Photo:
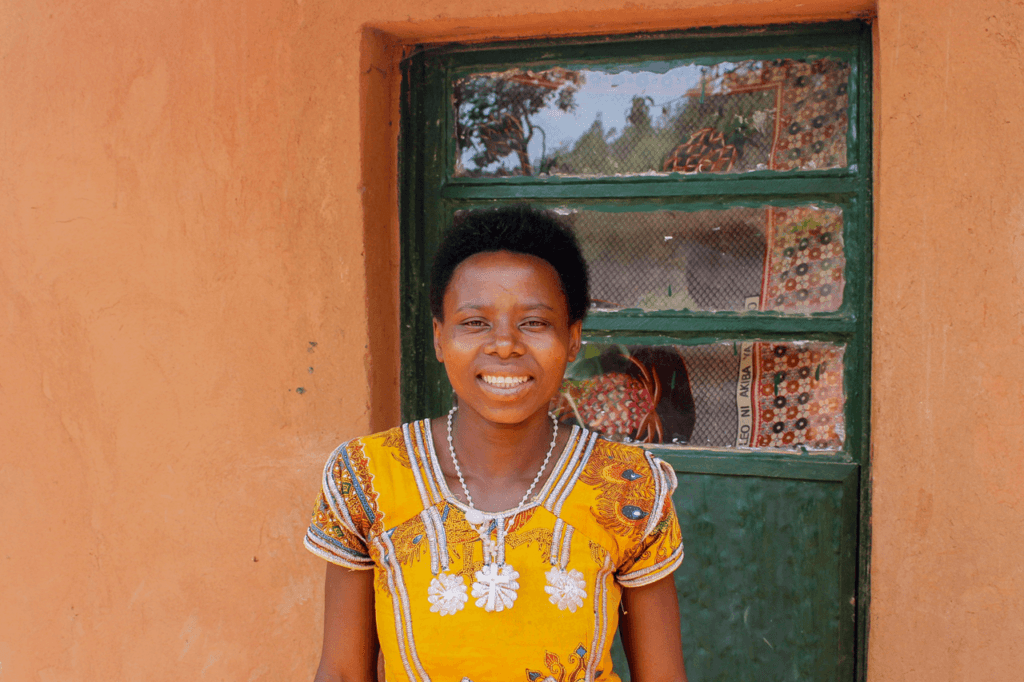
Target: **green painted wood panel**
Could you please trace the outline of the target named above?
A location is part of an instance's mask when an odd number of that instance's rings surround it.
[[[853,666],[854,582],[852,556],[856,538],[857,466],[850,465],[825,473],[841,476],[841,480],[810,480],[769,477],[679,473],[679,486],[674,497],[684,536],[687,556],[675,575],[679,597],[687,669],[690,682],[750,682],[815,681],[851,679]],[[616,670],[628,680],[624,655],[618,640],[614,651]]]

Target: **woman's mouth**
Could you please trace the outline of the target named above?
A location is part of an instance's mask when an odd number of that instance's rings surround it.
[[[518,388],[532,379],[528,376],[515,376],[488,374],[482,374],[478,377],[490,387],[507,390]]]

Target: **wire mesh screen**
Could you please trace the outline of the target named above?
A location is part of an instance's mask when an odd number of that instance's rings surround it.
[[[552,408],[562,421],[584,425],[613,439],[714,448],[762,448],[804,451],[835,451],[843,446],[845,431],[843,375],[844,346],[817,342],[784,342],[738,341],[696,345],[645,346],[587,342],[566,372],[566,378]]]
[[[690,212],[668,211],[607,213],[594,211],[576,211],[566,216],[576,232],[590,269],[592,304],[597,309],[637,308],[651,310],[738,311],[748,308],[747,299],[760,295],[766,246],[765,233],[766,213],[764,208],[739,208]]]
[[[734,173],[760,170],[827,169],[847,166],[848,94],[849,64],[831,59],[806,60],[784,59],[764,61],[721,62],[710,67],[676,62],[659,71],[626,66],[611,69],[554,67],[544,70],[517,69],[464,76],[452,81],[456,146],[455,171],[456,177],[549,176],[605,176],[659,173]]]
[[[833,312],[841,305],[845,279],[842,209],[809,205],[797,207],[736,207],[722,210],[623,212],[613,213],[566,209],[558,211],[574,228],[590,268],[592,305],[597,309],[617,309],[719,311],[768,310],[794,313]]]

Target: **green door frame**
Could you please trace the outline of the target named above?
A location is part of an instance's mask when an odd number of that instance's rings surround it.
[[[799,455],[760,450],[731,452],[651,447],[682,474],[777,478],[798,481],[832,481],[843,489],[842,552],[850,570],[843,572],[841,594],[853,597],[841,619],[841,680],[865,680],[868,626],[870,538],[870,472],[869,417],[870,388],[872,159],[871,132],[871,29],[866,23],[841,23],[761,28],[720,28],[668,34],[420,47],[403,62],[400,168],[401,223],[402,409],[406,420],[441,414],[450,406],[450,390],[442,368],[433,358],[427,283],[431,258],[442,231],[459,209],[525,201],[542,206],[567,206],[602,210],[693,209],[740,205],[788,205],[813,201],[843,207],[847,279],[842,307],[837,312],[792,316],[777,313],[597,312],[588,315],[583,332],[594,341],[613,336],[618,341],[665,343],[699,339],[810,339],[845,343],[846,435],[843,449],[832,455]],[[475,178],[453,177],[455,152],[451,82],[458,74],[503,70],[517,64],[581,64],[666,58],[712,63],[727,58],[758,59],[839,57],[850,62],[848,164],[844,169],[813,171],[765,171],[728,175],[679,175],[584,178],[537,177]]]

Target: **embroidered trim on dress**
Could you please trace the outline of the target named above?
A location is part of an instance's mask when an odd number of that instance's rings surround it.
[[[571,543],[574,530],[573,526],[566,524],[563,533],[563,537],[558,567],[564,570],[568,564],[571,553]]]
[[[427,516],[433,524],[437,546],[437,551],[439,559],[440,570],[444,571],[449,569],[449,557],[447,544],[446,531],[439,512],[436,507],[431,507],[426,510]]]
[[[431,571],[432,575],[436,577],[440,570],[439,563],[439,556],[433,523],[426,509],[419,513],[419,515],[424,525],[424,531],[427,541],[430,555]]]
[[[591,648],[591,652],[603,652],[606,637],[607,621],[607,577],[615,570],[609,556],[606,552],[604,565],[597,575],[595,586],[594,602],[595,622],[594,638]],[[586,682],[594,680],[596,670],[601,654],[592,656],[587,667]]]
[[[598,432],[586,432],[577,449],[577,454],[582,450],[575,462],[567,471],[566,477],[554,504],[547,509],[559,517],[562,507],[571,493],[580,475],[586,466],[599,436]]]
[[[354,570],[365,570],[373,568],[373,561],[369,556],[346,546],[340,543],[335,539],[324,533],[320,528],[311,525],[307,530],[304,540],[304,545],[308,550],[332,563]],[[353,556],[345,556],[341,553],[349,554]]]
[[[436,483],[424,441],[431,438],[430,434],[426,429],[424,420],[415,423],[413,427],[416,433],[416,441],[417,445],[416,454],[417,463],[422,467],[422,475],[429,489],[431,497],[431,503],[423,506],[431,506],[440,502],[443,498]]]
[[[376,516],[356,473],[352,467],[347,449],[348,441],[336,450],[336,454],[341,456],[341,461],[345,467],[348,473],[355,493],[367,517],[368,523],[372,526],[376,520]],[[337,490],[336,481],[332,474],[330,478],[331,482],[332,492],[337,493],[339,502],[341,499],[341,493]],[[346,507],[343,503],[341,507]]]
[[[328,460],[323,476],[323,486],[324,496],[333,513],[346,527],[350,531],[366,544],[368,540],[359,529],[351,515],[340,491],[337,486],[334,470],[342,464],[338,460],[338,455],[344,451],[350,441],[339,446]],[[351,483],[354,489],[359,491],[360,499],[363,500],[361,486],[357,478],[353,477]],[[368,518],[370,525],[375,518],[371,512]],[[351,469],[348,469],[350,476],[352,476]]]
[[[541,495],[538,499],[543,507],[549,508],[548,502],[555,497],[561,489],[561,485],[566,473],[570,469],[578,454],[581,441],[585,439],[588,432],[584,429],[574,427],[566,444],[566,450],[571,453],[569,457],[561,458],[552,469],[549,479],[550,486],[546,486]]]
[[[420,678],[424,682],[430,682],[430,678],[422,667],[416,652],[409,602],[404,579],[401,568],[398,562],[394,546],[386,532],[374,537],[378,545],[385,566],[391,594],[391,599],[395,616],[396,632],[407,674],[410,679],[415,679],[406,656],[406,645],[408,649],[408,656],[412,661]]]
[[[552,536],[549,553],[549,560],[552,565],[560,565],[560,557],[557,550],[558,550],[564,523],[561,518],[556,518],[552,533]]]
[[[659,580],[675,571],[682,562],[684,555],[683,545],[681,543],[669,557],[657,564],[617,577],[617,581],[624,587],[638,587],[650,584]]]
[[[654,503],[650,512],[644,534],[644,537],[649,536],[661,520],[667,486],[664,474],[655,457],[645,450],[644,455],[651,469],[652,475],[655,485]]]
[[[400,656],[408,678],[411,680],[415,679],[408,657],[404,633],[404,624],[401,610],[395,589],[395,578],[392,572],[391,560],[379,537],[374,537],[373,542],[378,546],[378,551],[382,559],[382,566],[388,586],[392,604],[395,630],[398,643]]]
[[[572,446],[571,455],[558,465],[560,466],[554,469],[549,480],[554,482],[540,499],[543,506],[552,512],[553,502],[562,492],[568,479],[580,456],[590,432],[585,429],[578,430],[574,429],[571,439]]]
[[[451,497],[435,450],[433,437],[431,436],[426,438],[426,450],[424,454],[424,466],[431,471],[441,499],[447,499]],[[425,433],[432,434],[430,418],[422,420],[422,422]]]
[[[505,566],[506,525],[507,521],[504,519],[496,522],[496,529],[497,563],[501,566]]]
[[[431,506],[431,501],[422,478],[420,471],[420,461],[413,443],[410,424],[403,424],[401,428],[409,458],[414,480],[420,497],[421,503],[424,508]]]

